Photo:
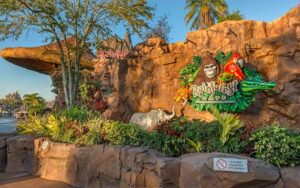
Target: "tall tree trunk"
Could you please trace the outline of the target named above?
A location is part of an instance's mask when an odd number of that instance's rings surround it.
[[[62,59],[62,61],[61,68],[63,80],[63,84],[64,96],[66,105],[68,109],[71,107],[70,104],[68,91],[67,84],[68,80],[66,74],[65,64],[64,63]]]

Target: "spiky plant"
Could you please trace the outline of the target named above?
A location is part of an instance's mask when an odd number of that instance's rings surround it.
[[[220,124],[222,129],[221,128],[220,141],[221,141],[223,145],[228,141],[229,137],[235,133],[235,131],[243,127],[244,125],[244,123],[239,119],[237,115],[228,113],[220,113],[217,109],[216,107],[211,107],[211,111],[216,119]]]
[[[63,133],[63,126],[66,121],[66,118],[64,116],[57,118],[59,117],[56,117],[52,114],[49,115],[48,121],[46,125],[47,128],[50,136],[55,140],[61,140],[61,137]]]
[[[29,117],[29,119],[21,121],[18,121],[17,126],[17,132],[21,134],[37,135],[42,136],[46,136],[48,135],[48,131],[45,125],[47,123],[48,119],[48,117],[42,117],[38,118],[34,117]]]

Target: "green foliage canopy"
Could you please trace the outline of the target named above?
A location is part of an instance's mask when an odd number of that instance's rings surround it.
[[[245,17],[241,14],[240,10],[236,10],[231,13],[226,14],[228,15],[222,16],[219,18],[218,19],[218,23],[229,20],[243,20],[244,18]]]
[[[204,29],[209,27],[213,25],[217,22],[218,18],[223,17],[228,14],[228,6],[225,0],[186,0],[186,4],[185,8],[188,12],[185,17],[185,21],[188,23],[191,23],[191,29]]]
[[[19,108],[22,104],[22,99],[19,93],[17,91],[14,93],[10,93],[6,95],[3,99],[0,99],[0,105],[6,110],[14,110]]]
[[[254,145],[254,156],[260,159],[265,160],[277,166],[295,166],[300,164],[300,134],[290,129],[284,127],[280,127],[279,125],[274,124],[270,127],[260,128],[253,133],[250,138]]]
[[[30,115],[36,115],[37,113],[41,113],[45,108],[46,104],[45,99],[44,99],[36,93],[32,93],[34,94],[27,94],[23,96],[23,104],[28,111]]]

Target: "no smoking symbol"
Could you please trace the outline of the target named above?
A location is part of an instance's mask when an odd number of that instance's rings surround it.
[[[220,160],[217,160],[216,165],[219,170],[223,170],[226,169],[227,165],[226,161],[222,159],[218,159]]]

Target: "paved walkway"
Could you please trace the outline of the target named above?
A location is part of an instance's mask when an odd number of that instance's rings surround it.
[[[25,173],[15,174],[6,174],[0,173],[0,188],[73,188],[73,187],[67,184],[61,182],[53,181],[46,180],[38,177],[31,176]]]

